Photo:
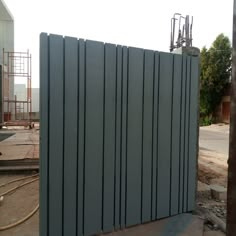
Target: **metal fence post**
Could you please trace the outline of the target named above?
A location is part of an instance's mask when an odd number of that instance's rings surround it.
[[[235,236],[236,234],[236,178],[236,124],[236,119],[235,121],[236,115],[236,0],[234,0],[233,17],[233,39],[232,70],[231,93],[231,104],[230,127],[230,137],[229,148],[228,171],[228,181],[227,212],[227,236]]]

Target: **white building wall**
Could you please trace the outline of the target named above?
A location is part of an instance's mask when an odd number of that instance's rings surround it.
[[[9,51],[13,52],[14,50],[14,21],[10,21],[2,20],[1,19],[0,17],[0,63],[3,64],[3,47],[5,51]]]
[[[32,112],[39,112],[39,88],[32,88]]]
[[[27,97],[27,92],[26,85],[24,84],[15,84],[15,93],[17,100],[26,101]],[[39,112],[39,88],[32,88],[32,112]],[[26,104],[25,106],[25,112],[26,110]]]
[[[3,64],[3,50],[12,52],[14,51],[14,21],[13,17],[3,0],[0,0],[0,64],[4,65]],[[9,89],[10,93],[9,94],[9,99],[13,100],[14,98],[14,77],[12,77],[10,78]],[[3,68],[6,72],[6,67],[3,66]],[[6,111],[6,106],[4,110]]]
[[[27,94],[26,85],[24,84],[15,84],[15,91],[14,95],[16,95],[16,99],[19,101],[26,101]]]

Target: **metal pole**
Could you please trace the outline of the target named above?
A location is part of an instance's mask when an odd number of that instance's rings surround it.
[[[31,84],[32,80],[31,81],[32,77],[32,54],[30,54],[30,70],[29,74],[30,78],[29,76],[30,84],[30,123],[31,121],[31,120],[32,116],[31,118],[32,112],[32,82]]]
[[[10,102],[9,104],[10,96],[10,82],[9,84],[10,76],[10,67],[11,69],[10,60],[10,56],[8,51],[7,54],[7,64],[8,62],[7,69],[8,67],[7,72],[7,93],[8,99],[7,97],[8,101],[7,103],[8,109],[8,120],[7,120],[9,123],[10,119]]]
[[[172,30],[173,26],[173,18],[171,18],[171,34],[170,39],[171,37],[170,42],[170,52],[174,51],[173,50],[173,34]]]
[[[17,99],[15,94],[15,120],[17,120],[17,101],[16,103]]]
[[[236,234],[236,0],[234,0],[233,13],[233,42],[232,69],[231,92],[231,102],[230,125],[230,135],[229,148],[228,171],[228,181],[227,204],[227,236],[235,236]]]
[[[189,15],[187,15],[185,19],[185,26],[186,32],[185,30],[186,35],[186,39],[184,40],[186,40],[185,45],[186,43],[186,47],[190,47],[189,38]]]
[[[5,112],[4,105],[4,100],[5,98],[4,91],[5,81],[4,83],[5,77],[5,73],[4,68],[5,70],[4,66],[5,68],[5,51],[3,47],[3,58],[2,73],[2,96],[1,94],[2,98],[2,123],[4,123],[4,110]]]

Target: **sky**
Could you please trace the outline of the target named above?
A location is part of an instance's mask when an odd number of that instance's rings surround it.
[[[170,43],[170,20],[174,13],[193,16],[193,46],[201,48],[204,46],[210,47],[212,43],[219,33],[223,33],[231,39],[232,37],[232,30],[233,0],[144,0],[142,1],[136,0],[34,0],[4,0],[14,17],[15,25],[15,51],[26,51],[28,48],[32,54],[32,87],[39,87],[39,36],[41,32],[44,32],[106,42],[123,45],[131,46],[168,52]]]

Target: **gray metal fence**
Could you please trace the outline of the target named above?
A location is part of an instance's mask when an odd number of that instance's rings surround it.
[[[199,65],[198,58],[116,45],[86,40],[47,34],[43,33],[40,38],[40,73],[41,107],[40,158],[41,162],[40,171],[40,236],[71,236],[91,235],[102,232],[106,232],[166,217],[193,210],[195,205],[197,140],[198,81]]]

